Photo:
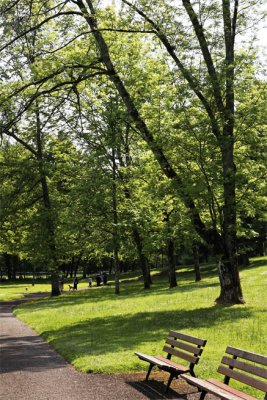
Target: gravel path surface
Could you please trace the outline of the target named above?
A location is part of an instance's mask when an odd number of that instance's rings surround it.
[[[32,300],[32,297],[20,300],[0,303],[0,400],[7,400],[89,400],[134,400],[157,399],[175,399],[188,398],[185,394],[188,390],[188,385],[179,379],[173,382],[172,388],[166,396],[162,395],[168,375],[159,373],[150,374],[156,379],[148,382],[144,382],[145,373],[111,375],[103,374],[89,374],[78,372],[70,365],[48,344],[30,328],[12,315],[12,308],[24,301]],[[34,296],[40,298],[41,294]],[[194,399],[194,395],[189,398]]]

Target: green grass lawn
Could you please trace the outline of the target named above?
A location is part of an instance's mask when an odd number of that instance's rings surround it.
[[[25,280],[9,282],[8,281],[0,282],[0,302],[3,301],[14,300],[25,297],[33,293],[43,293],[47,292],[48,296],[51,292],[51,285],[49,281],[45,280],[37,280],[33,287],[32,283],[32,279],[25,279]],[[88,285],[87,281],[81,281],[78,285],[78,289],[87,289]],[[68,279],[64,286],[64,292],[68,291],[68,283],[72,285],[72,279]]]
[[[233,306],[215,306],[214,301],[219,294],[219,286],[218,277],[214,266],[202,266],[203,281],[194,283],[194,273],[188,268],[179,268],[178,273],[178,287],[173,289],[168,288],[166,275],[154,275],[152,289],[144,291],[141,281],[132,279],[121,285],[121,294],[116,296],[112,285],[75,292],[67,292],[61,296],[24,304],[15,310],[16,316],[31,326],[49,342],[77,369],[88,372],[106,372],[111,373],[144,370],[149,366],[134,356],[135,350],[153,355],[161,353],[167,332],[172,329],[207,339],[208,343],[196,368],[197,375],[204,378],[215,377],[220,378],[216,371],[225,349],[229,345],[266,355],[267,341],[267,321],[266,316],[267,294],[267,258],[257,258],[249,266],[241,270],[241,279],[246,304]],[[247,390],[259,398],[263,397],[261,392]]]
[[[9,283],[8,281],[2,282],[0,282],[0,301],[4,301],[13,300],[17,299],[22,298],[32,293],[36,293],[45,292],[49,293],[51,290],[51,285],[46,281],[42,283],[35,283],[34,287],[33,285],[32,287],[32,281],[30,280],[21,280],[23,281],[18,281]]]

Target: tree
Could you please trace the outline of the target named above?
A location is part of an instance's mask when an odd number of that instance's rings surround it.
[[[234,162],[235,97],[234,85],[235,81],[235,44],[238,19],[238,1],[235,1],[232,8],[229,0],[222,1],[221,8],[217,3],[212,10],[216,12],[216,23],[218,23],[218,15],[221,19],[219,26],[222,30],[221,37],[224,41],[225,49],[222,63],[215,61],[209,48],[217,43],[210,41],[207,33],[210,20],[210,9],[201,8],[198,14],[189,0],[183,0],[182,6],[191,24],[198,46],[198,53],[206,72],[203,83],[209,88],[205,90],[201,81],[197,79],[176,54],[175,47],[171,44],[163,30],[139,8],[125,0],[123,1],[145,19],[164,46],[192,91],[199,101],[210,122],[210,128],[217,141],[217,145],[221,155],[221,161],[223,188],[223,216],[221,232],[217,229],[207,227],[201,218],[194,201],[184,186],[180,176],[173,168],[166,157],[162,148],[154,139],[149,129],[140,114],[131,95],[126,88],[111,59],[109,49],[98,25],[98,16],[91,0],[85,2],[78,0],[76,3],[92,31],[104,64],[114,85],[118,91],[129,113],[135,122],[136,126],[143,138],[149,145],[165,173],[169,178],[175,180],[180,189],[180,195],[190,211],[192,220],[197,231],[202,238],[215,247],[217,254],[221,256],[221,261],[218,269],[221,287],[221,292],[217,301],[225,303],[244,303],[236,260],[236,166]],[[201,22],[206,19],[208,21],[206,30]],[[222,41],[218,39],[219,46]],[[223,55],[219,52],[218,57]]]
[[[203,241],[213,245],[218,257],[221,292],[217,302],[232,303],[242,303],[243,299],[236,259],[238,209],[236,199],[239,172],[236,154],[236,139],[239,127],[241,100],[237,98],[239,86],[244,76],[244,57],[235,48],[238,29],[245,29],[252,1],[245,2],[247,7],[240,8],[237,1],[224,0],[212,3],[204,2],[193,3],[189,0],[183,0],[179,6],[172,5],[167,1],[158,0],[153,8],[144,0],[132,4],[127,0],[122,0],[131,12],[116,14],[112,8],[96,9],[91,0],[76,0],[61,8],[51,2],[46,7],[47,18],[43,18],[42,2],[36,2],[36,9],[29,8],[27,16],[30,22],[21,27],[20,19],[14,20],[21,28],[2,47],[3,51],[33,32],[44,33],[46,24],[61,19],[60,32],[64,38],[63,43],[55,34],[57,47],[51,49],[39,42],[40,48],[46,56],[38,75],[24,85],[10,84],[12,96],[27,92],[31,95],[16,111],[16,116],[8,119],[4,126],[6,130],[39,96],[56,91],[59,87],[76,91],[76,86],[94,76],[108,75],[121,98],[129,115],[135,123],[135,129],[150,148],[166,177],[172,181],[178,195],[188,210],[194,228]],[[166,50],[162,59],[161,76],[171,92],[164,104],[170,116],[178,117],[178,121],[166,123],[160,114],[159,121],[164,121],[165,133],[157,128],[152,95],[142,103],[143,91],[146,95],[150,92],[140,84],[140,77],[134,80],[139,83],[136,90],[126,74],[127,68],[133,69],[127,58],[120,57],[125,44],[121,39],[122,32],[130,38],[137,34],[141,34],[140,44],[144,42],[145,34],[155,60],[159,59],[160,45]],[[170,145],[178,142],[184,147],[193,146],[189,161],[180,162],[179,151]],[[76,31],[75,22],[82,17],[85,23]],[[75,52],[74,43],[80,44],[80,53]],[[4,12],[9,13],[8,2],[4,2]],[[140,74],[147,77],[147,70],[140,68]],[[17,1],[19,9],[28,2]],[[168,70],[169,83],[165,79],[165,70]],[[61,67],[64,59],[68,61]],[[175,91],[177,99],[172,98]],[[197,145],[202,145],[197,152]],[[5,98],[4,104],[9,104]]]

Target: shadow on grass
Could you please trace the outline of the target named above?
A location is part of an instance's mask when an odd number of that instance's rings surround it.
[[[223,307],[209,307],[186,311],[177,310],[169,311],[143,312],[126,315],[120,315],[98,318],[94,318],[66,327],[56,330],[47,331],[43,332],[43,336],[63,354],[66,352],[68,361],[73,362],[77,358],[88,355],[99,356],[109,353],[114,353],[126,351],[138,351],[141,345],[147,342],[157,344],[160,340],[164,340],[167,334],[170,329],[181,330],[185,330],[190,334],[191,329],[203,328],[207,327],[210,328],[215,327],[219,330],[222,325],[228,322],[230,327],[233,320],[251,317],[251,311],[247,309]],[[71,352],[69,347],[75,337],[75,351]]]

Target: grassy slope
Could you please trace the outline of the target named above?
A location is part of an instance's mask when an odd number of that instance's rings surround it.
[[[75,292],[70,292],[58,297],[23,305],[15,311],[16,315],[31,326],[47,340],[70,362],[78,369],[89,372],[122,372],[147,369],[147,365],[133,355],[136,350],[150,354],[161,353],[165,337],[170,328],[208,339],[208,343],[196,371],[197,375],[205,378],[216,375],[216,370],[226,346],[230,345],[266,355],[267,341],[267,331],[266,308],[267,301],[266,284],[267,278],[266,259],[256,259],[250,266],[240,272],[246,305],[226,307],[214,305],[214,299],[219,295],[219,286],[217,274],[211,266],[202,267],[203,279],[200,283],[194,283],[194,274],[185,269],[178,271],[179,286],[171,290],[167,288],[166,277],[155,277],[152,289],[148,291],[143,291],[142,282],[134,281],[121,285],[121,295],[114,296],[114,288],[110,286]],[[253,393],[261,399],[262,394]]]

